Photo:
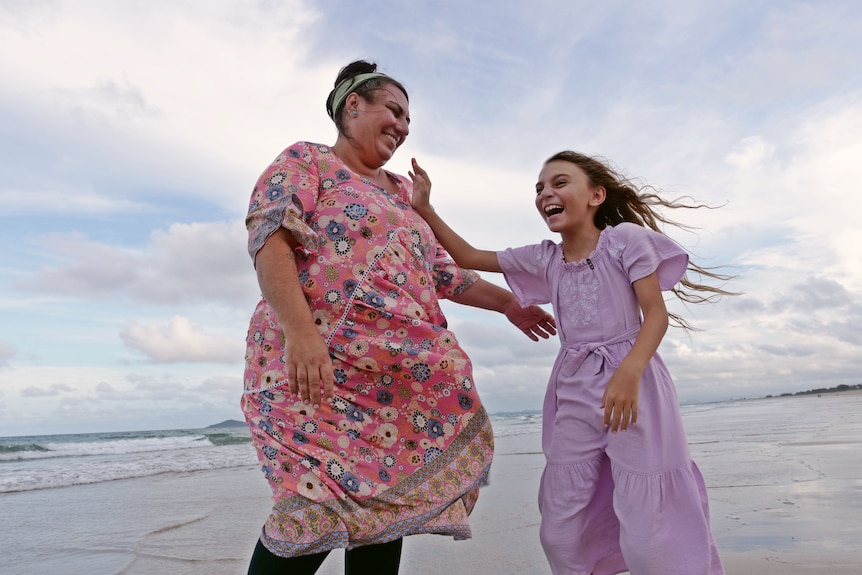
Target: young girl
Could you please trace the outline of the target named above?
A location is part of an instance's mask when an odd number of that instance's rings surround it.
[[[718,575],[724,573],[709,526],[707,493],[702,476],[690,457],[672,379],[656,351],[670,322],[661,291],[672,290],[685,301],[708,301],[725,290],[691,282],[684,276],[687,269],[711,278],[728,279],[689,262],[686,252],[659,231],[657,222],[670,223],[654,207],[697,207],[665,201],[647,189],[639,189],[599,160],[566,150],[547,159],[536,183],[536,208],[551,230],[560,234],[561,244],[549,241],[498,252],[475,249],[450,228],[430,206],[430,179],[413,160],[413,204],[457,263],[464,268],[502,273],[521,305],[553,303],[561,345],[544,400],[542,445],[546,460],[539,493],[541,542],[554,575],[611,575],[629,571],[634,575]]]

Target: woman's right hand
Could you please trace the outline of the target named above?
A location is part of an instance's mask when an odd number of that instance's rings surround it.
[[[332,396],[334,384],[334,370],[327,346],[318,331],[313,328],[304,330],[292,330],[285,333],[286,340],[284,357],[285,363],[285,370],[291,394],[298,395],[303,402],[319,407],[321,400]]]

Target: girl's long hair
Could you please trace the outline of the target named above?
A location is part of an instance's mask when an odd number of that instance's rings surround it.
[[[606,199],[599,207],[593,222],[600,230],[626,221],[646,227],[665,235],[661,223],[689,230],[693,228],[667,218],[661,213],[660,208],[681,209],[714,209],[708,205],[662,198],[657,189],[649,185],[638,185],[618,172],[603,158],[589,156],[572,151],[561,151],[544,162],[565,161],[573,163],[583,170],[593,187],[605,187]],[[682,302],[695,304],[716,302],[722,295],[739,295],[725,289],[690,279],[690,275],[725,282],[736,277],[716,272],[714,267],[703,267],[690,260],[686,272],[678,285],[671,290]],[[688,330],[696,329],[680,316],[669,312],[671,323]]]

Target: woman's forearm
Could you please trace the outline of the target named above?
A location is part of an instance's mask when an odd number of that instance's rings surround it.
[[[258,279],[263,295],[273,310],[285,337],[283,377],[287,380],[291,392],[307,403],[319,406],[321,401],[333,394],[334,378],[333,365],[326,345],[315,323],[300,282],[294,255],[295,240],[287,230],[281,228],[269,237],[255,259]]]
[[[505,313],[507,307],[517,303],[512,293],[505,289],[485,280],[480,278],[471,286],[463,292],[450,298],[457,303],[483,309]]]

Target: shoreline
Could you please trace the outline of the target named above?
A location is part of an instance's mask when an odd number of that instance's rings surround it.
[[[859,572],[862,553],[862,489],[857,454],[862,438],[862,393],[843,396],[779,398],[763,401],[738,401],[684,414],[692,456],[702,470],[709,489],[712,528],[728,575],[847,575]],[[0,572],[8,575],[38,572],[194,575],[205,572],[217,575],[244,574],[258,534],[271,506],[269,488],[256,465],[213,470],[173,473],[93,484],[0,494],[5,519],[0,532],[4,553],[0,558]],[[469,571],[477,575],[550,575],[538,538],[537,489],[544,462],[538,432],[498,437],[490,485],[483,489],[472,516],[473,539],[458,541],[437,535],[418,535],[405,538],[401,572],[415,574]],[[334,551],[319,570],[319,575],[342,575],[344,552]]]

